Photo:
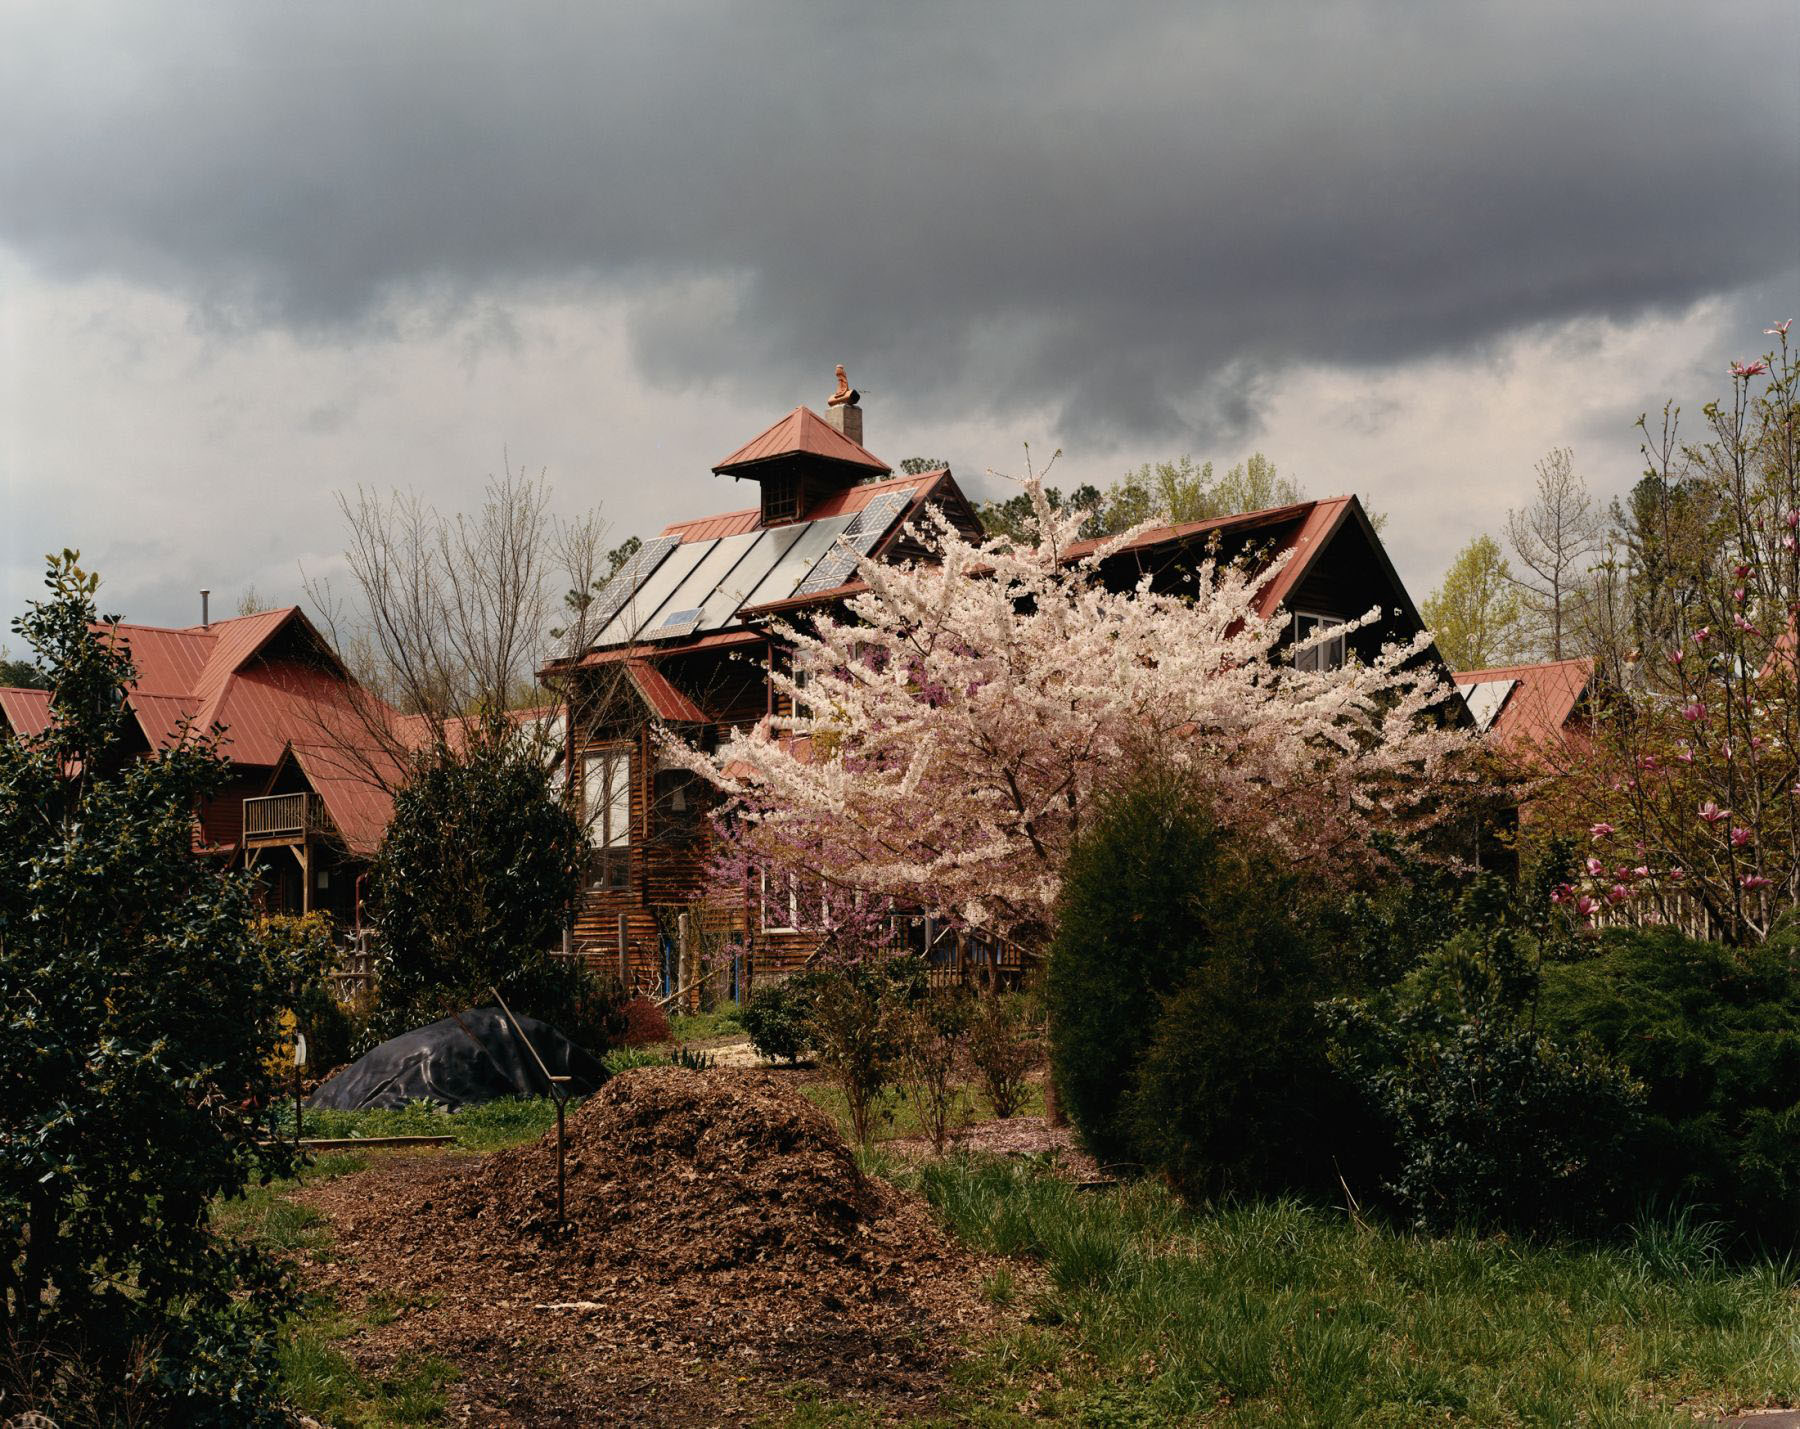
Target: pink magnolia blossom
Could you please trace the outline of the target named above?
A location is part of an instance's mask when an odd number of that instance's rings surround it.
[[[1583,894],[1576,899],[1575,907],[1578,914],[1585,918],[1589,917],[1601,907],[1600,903],[1591,896]]]
[[[1647,865],[1640,865],[1632,870],[1634,878],[1641,880],[1648,879],[1651,875],[1651,871]]]
[[[1752,567],[1746,564],[1740,563],[1734,566],[1734,575],[1736,579],[1743,580],[1751,573]]]
[[[1767,363],[1759,359],[1749,362],[1734,361],[1730,366],[1730,376],[1739,379],[1743,379],[1763,374],[1768,371]]]
[[[1705,720],[1708,712],[1706,706],[1700,701],[1694,700],[1682,707],[1680,712],[1683,718],[1695,723]]]
[[[1686,875],[1686,870],[1678,866],[1669,868],[1668,876],[1671,881],[1679,882],[1685,879]]]
[[[1751,842],[1752,836],[1752,830],[1740,826],[1732,828],[1729,835],[1729,840],[1732,847],[1742,847]]]
[[[1684,765],[1692,765],[1694,762],[1694,755],[1691,749],[1683,747],[1676,755],[1677,760]]]
[[[1570,884],[1564,883],[1556,886],[1551,892],[1550,900],[1553,905],[1559,906],[1570,902],[1574,896],[1574,889]]]
[[[1589,831],[1592,841],[1598,842],[1610,836],[1616,831],[1614,825],[1603,821],[1597,822],[1590,826]]]
[[[1776,322],[1763,330],[1764,335],[1786,336],[1792,319]]]
[[[1720,809],[1716,802],[1708,800],[1699,807],[1698,814],[1699,818],[1710,825],[1715,825],[1729,817],[1728,812]]]
[[[1624,884],[1614,884],[1606,893],[1606,900],[1610,903],[1616,905],[1627,900],[1630,895],[1630,890]]]
[[[1703,626],[1694,631],[1692,638],[1698,644],[1704,644],[1710,637],[1711,632],[1709,627]]]
[[[1590,856],[1586,861],[1586,871],[1590,877],[1598,877],[1605,872],[1605,866],[1600,859]]]
[[[1742,877],[1741,884],[1747,890],[1754,890],[1770,886],[1773,882],[1770,878],[1760,875],[1753,874]]]

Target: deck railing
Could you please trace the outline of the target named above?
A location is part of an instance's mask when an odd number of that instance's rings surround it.
[[[243,832],[245,840],[298,838],[323,826],[323,814],[321,802],[315,794],[299,793],[247,798],[243,801]]]

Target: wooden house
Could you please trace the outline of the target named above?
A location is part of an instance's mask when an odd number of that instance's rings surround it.
[[[894,561],[924,554],[906,528],[929,506],[970,538],[981,533],[977,513],[947,468],[899,476],[862,444],[862,409],[853,401],[819,414],[800,406],[716,464],[716,476],[754,484],[754,503],[715,515],[673,522],[641,549],[606,586],[591,616],[595,633],[584,654],[548,667],[541,676],[567,700],[569,757],[590,839],[589,869],[572,932],[574,948],[596,962],[625,965],[640,982],[668,982],[679,914],[726,924],[747,941],[758,974],[787,972],[818,947],[779,890],[762,889],[737,907],[704,907],[708,788],[661,757],[653,732],[660,725],[708,748],[726,731],[784,711],[770,676],[786,657],[770,623],[835,605],[865,588],[856,578],[857,556]],[[1147,531],[1105,561],[1102,578],[1117,589],[1132,587],[1147,572],[1158,589],[1178,589],[1206,558],[1295,553],[1261,595],[1265,612],[1290,611],[1296,635],[1347,621],[1379,606],[1380,621],[1317,648],[1310,658],[1333,663],[1417,633],[1422,622],[1357,497],[1348,496]]]
[[[125,754],[140,757],[175,743],[183,732],[221,727],[231,773],[224,788],[196,810],[195,847],[207,856],[256,870],[261,879],[270,912],[326,911],[346,925],[358,920],[362,880],[391,813],[391,790],[400,771],[394,736],[377,737],[370,724],[393,720],[392,712],[358,690],[348,670],[297,606],[183,628],[125,624],[95,627],[127,648],[137,671],[125,703]],[[0,689],[0,712],[10,733],[29,736],[47,727],[52,717],[49,695],[37,690]]]

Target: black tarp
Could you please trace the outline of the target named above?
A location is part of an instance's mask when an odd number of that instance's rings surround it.
[[[450,1108],[512,1096],[546,1096],[550,1090],[532,1057],[499,1008],[485,1005],[390,1038],[316,1088],[307,1105],[327,1109],[396,1108],[409,1101],[428,1100]],[[569,1095],[587,1095],[607,1080],[604,1065],[552,1026],[522,1015],[517,1022],[552,1075],[572,1077],[563,1087]]]

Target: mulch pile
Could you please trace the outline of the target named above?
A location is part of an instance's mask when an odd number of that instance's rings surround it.
[[[922,1201],[861,1174],[831,1121],[810,1102],[766,1074],[654,1067],[617,1076],[568,1119],[566,1224],[555,1219],[555,1137],[481,1158],[399,1158],[303,1193],[332,1219],[336,1242],[315,1270],[356,1305],[375,1295],[410,1306],[395,1323],[365,1332],[353,1351],[376,1366],[406,1351],[439,1353],[465,1369],[452,1402],[495,1423],[723,1423],[759,1411],[773,1386],[804,1380],[900,1414],[930,1409],[967,1331],[993,1322],[995,1311],[977,1297],[981,1262],[938,1230]]]

